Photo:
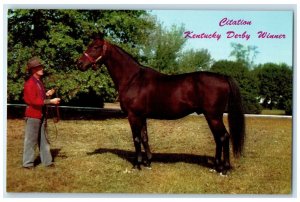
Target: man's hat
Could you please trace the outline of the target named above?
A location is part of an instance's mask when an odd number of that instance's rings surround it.
[[[43,66],[43,65],[38,57],[34,57],[30,59],[27,64],[27,71],[29,71],[37,67],[42,66]]]

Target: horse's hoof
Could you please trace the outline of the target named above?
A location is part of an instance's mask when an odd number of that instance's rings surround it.
[[[210,172],[216,173],[217,171],[214,169],[209,169]]]
[[[144,160],[143,165],[146,169],[152,169],[151,166],[151,162],[149,161],[145,161]]]
[[[150,165],[146,165],[145,168],[145,169],[152,170],[152,167]]]
[[[218,168],[220,169],[212,168],[214,169],[209,169],[210,172],[219,174],[219,175],[223,177],[227,177],[229,172],[229,170],[227,169],[222,169]]]
[[[124,174],[131,173],[132,173],[132,170],[128,170],[126,167],[125,171],[123,171]]]
[[[225,171],[225,169],[223,165],[217,165],[213,168],[217,171],[216,172],[220,173],[224,171]]]
[[[132,170],[141,170],[141,166],[139,165],[134,165],[132,168]]]
[[[228,171],[226,170],[224,170],[218,174],[222,177],[228,177]]]

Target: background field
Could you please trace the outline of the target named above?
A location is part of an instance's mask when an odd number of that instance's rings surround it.
[[[131,171],[134,151],[129,124],[126,119],[86,120],[63,120],[56,124],[58,131],[57,136],[53,125],[49,120],[49,126],[52,152],[54,157],[56,167],[48,170],[38,163],[34,170],[23,170],[21,164],[23,144],[24,121],[20,119],[8,119],[7,124],[7,192],[91,193],[120,193],[199,194],[291,194],[292,172],[292,119],[246,118],[246,127],[247,137],[245,146],[245,156],[238,160],[231,158],[231,162],[234,168],[227,177],[222,177],[215,173],[210,171],[215,150],[215,143],[204,118],[197,116],[190,116],[174,121],[148,120],[148,129],[152,151],[154,155],[152,170]]]

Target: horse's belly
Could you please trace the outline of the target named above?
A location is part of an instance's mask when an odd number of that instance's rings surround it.
[[[175,114],[161,113],[151,113],[145,116],[148,118],[157,119],[173,120],[182,118],[190,114],[191,113],[179,113]]]
[[[166,105],[164,104],[158,104],[154,106],[150,106],[148,107],[146,116],[149,118],[160,119],[170,119],[168,120],[178,119],[186,116],[194,112],[198,112],[197,111],[195,108],[188,105],[180,104],[176,105],[172,105],[171,103]]]

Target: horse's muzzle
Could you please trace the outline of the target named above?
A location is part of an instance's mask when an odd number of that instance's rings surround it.
[[[79,70],[84,71],[86,70],[86,66],[88,65],[84,65],[84,63],[80,60],[77,61],[77,66]]]

